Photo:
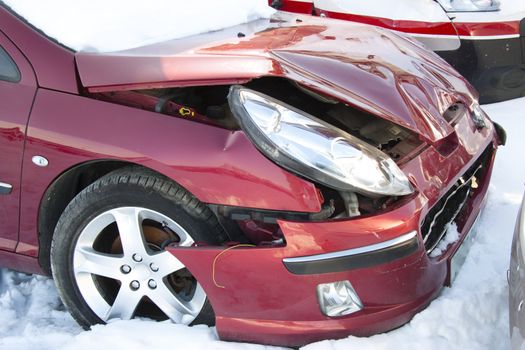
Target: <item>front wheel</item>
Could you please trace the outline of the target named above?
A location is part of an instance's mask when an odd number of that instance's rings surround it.
[[[56,227],[51,248],[51,260],[53,275],[63,301],[76,320],[86,328],[97,323],[105,323],[115,319],[130,319],[134,317],[146,317],[158,320],[171,319],[174,323],[188,324],[203,323],[214,325],[214,315],[204,290],[188,269],[174,256],[163,249],[168,244],[176,244],[180,246],[192,246],[196,241],[214,244],[224,240],[223,233],[215,217],[207,207],[178,185],[159,175],[136,167],[131,167],[110,173],[83,190],[66,208]]]

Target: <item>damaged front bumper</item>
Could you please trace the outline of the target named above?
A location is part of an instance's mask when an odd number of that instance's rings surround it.
[[[221,339],[289,346],[300,346],[311,342],[329,338],[340,338],[350,335],[365,336],[394,329],[407,322],[436,296],[444,285],[450,284],[453,274],[451,261],[467,236],[484,203],[490,179],[498,138],[492,123],[480,130],[470,118],[464,117],[454,125],[458,143],[454,150],[441,155],[435,147],[429,147],[401,167],[418,191],[400,201],[395,206],[375,215],[319,222],[277,221],[287,244],[280,246],[235,246],[228,248],[207,246],[186,248],[173,246],[167,247],[193,274],[205,290],[216,314],[216,326]],[[321,308],[318,285],[348,281],[358,300],[358,307],[345,317],[327,317]],[[430,254],[424,238],[430,233],[424,223],[432,215],[444,228],[451,220],[456,223],[460,237],[437,256]],[[481,166],[484,170],[477,173],[466,200],[452,214],[448,211],[436,210],[443,202],[458,185],[465,182],[466,176]],[[448,214],[438,219],[436,212]]]

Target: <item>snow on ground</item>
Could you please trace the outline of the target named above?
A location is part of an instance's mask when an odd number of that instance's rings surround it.
[[[276,11],[268,6],[267,0],[203,0],[197,1],[175,0],[150,0],[146,1],[132,0],[85,0],[81,1],[61,0],[1,0],[27,21],[64,45],[78,51],[114,51],[128,49],[167,40],[175,39],[216,30],[271,16]]]
[[[525,167],[522,160],[525,143],[522,133],[525,128],[525,116],[521,113],[525,108],[525,98],[502,103],[484,106],[485,110],[508,131],[508,145],[499,149],[487,204],[474,229],[479,232],[477,238],[452,288],[445,288],[439,297],[426,309],[414,317],[410,323],[394,331],[367,338],[351,337],[337,341],[329,340],[305,346],[305,350],[347,349],[352,348],[363,350],[370,349],[505,349],[509,349],[506,271],[509,263],[510,248],[514,225],[524,187]],[[96,326],[90,331],[83,331],[66,312],[59,300],[52,280],[42,277],[34,277],[0,269],[0,349],[92,349],[94,344],[101,349],[117,347],[129,350],[149,348],[168,349],[178,346],[187,349],[261,349],[266,348],[258,345],[222,342],[218,340],[215,329],[203,326],[189,327],[167,323],[157,323],[140,320],[114,322],[105,326]]]

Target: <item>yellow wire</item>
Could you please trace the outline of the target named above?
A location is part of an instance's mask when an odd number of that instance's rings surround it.
[[[249,244],[239,244],[227,248],[222,251],[218,254],[216,256],[213,261],[212,268],[212,278],[214,283],[216,287],[225,289],[227,287],[218,284],[215,277],[216,273],[216,263],[219,257],[226,252],[235,248],[242,247],[255,247],[255,245]]]

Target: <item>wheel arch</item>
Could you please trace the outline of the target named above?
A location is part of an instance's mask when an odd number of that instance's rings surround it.
[[[39,247],[38,261],[42,269],[46,274],[51,275],[50,258],[50,251],[53,234],[58,221],[63,212],[72,199],[85,188],[105,175],[112,171],[129,166],[142,166],[138,164],[125,161],[110,159],[99,159],[78,164],[66,170],[56,177],[53,181],[47,188],[40,202],[38,213],[37,227]]]

